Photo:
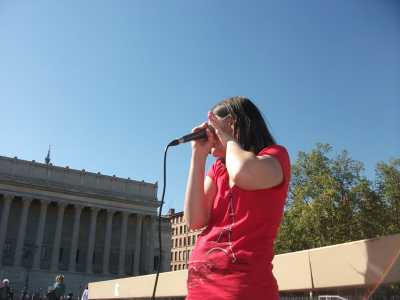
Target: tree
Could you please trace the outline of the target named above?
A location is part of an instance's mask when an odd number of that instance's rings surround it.
[[[373,237],[389,233],[399,232],[400,224],[400,160],[392,161],[388,164],[380,163],[377,168],[378,179],[376,192],[371,183],[362,175],[363,163],[352,159],[347,151],[343,151],[334,157],[331,153],[333,148],[328,144],[317,144],[316,148],[307,153],[299,152],[298,157],[292,168],[292,176],[287,203],[285,208],[284,217],[276,243],[276,252],[281,253],[295,251]],[[393,210],[392,221],[388,217],[388,209]],[[391,226],[387,227],[390,221]]]
[[[377,175],[376,185],[377,193],[384,203],[386,207],[386,217],[387,223],[386,230],[385,234],[392,234],[400,232],[400,159],[391,159],[388,163],[382,162],[378,163],[376,170],[376,177]]]

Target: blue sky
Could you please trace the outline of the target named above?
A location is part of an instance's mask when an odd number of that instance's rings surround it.
[[[190,131],[192,127],[205,120],[210,107],[218,101],[229,96],[241,95],[250,96],[263,112],[278,142],[288,147],[293,162],[299,150],[308,151],[319,142],[331,144],[336,152],[347,149],[352,157],[365,163],[365,176],[373,180],[375,164],[400,155],[400,3],[396,1],[177,1],[20,1],[2,0],[0,4],[0,106],[1,112],[0,155],[43,161],[48,145],[52,145],[52,163],[62,166],[159,183],[159,195],[161,195],[163,149],[169,141]],[[168,180],[165,208],[182,209],[186,178],[191,150],[188,144],[170,149],[168,160]]]

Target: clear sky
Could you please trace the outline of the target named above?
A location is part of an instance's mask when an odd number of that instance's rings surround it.
[[[375,164],[380,161],[400,156],[400,1],[312,1],[100,1],[0,0],[0,155],[43,162],[49,144],[52,144],[52,162],[57,165],[159,183],[159,197],[162,189],[162,163],[164,147],[169,141],[190,131],[192,127],[205,120],[210,107],[218,101],[229,96],[243,95],[251,98],[263,112],[278,142],[288,147],[293,162],[299,150],[308,151],[319,142],[332,144],[336,153],[346,148],[352,157],[365,163],[365,176],[373,180]],[[168,160],[168,180],[165,208],[182,209],[186,177],[191,152],[190,144],[170,149]]]

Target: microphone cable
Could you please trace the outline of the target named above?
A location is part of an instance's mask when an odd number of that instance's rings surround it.
[[[177,145],[177,144],[176,140],[171,141],[166,147],[164,152],[163,169],[163,189],[160,206],[159,210],[158,221],[158,229],[159,251],[159,257],[156,276],[152,295],[151,300],[155,300],[155,295],[159,277],[160,270],[162,263],[162,241],[161,237],[162,215],[162,208],[164,204],[164,199],[166,187],[166,164],[167,152],[169,148],[169,147]]]

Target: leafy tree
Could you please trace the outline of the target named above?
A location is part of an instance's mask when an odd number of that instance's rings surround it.
[[[377,189],[362,175],[364,164],[351,158],[348,152],[344,150],[336,156],[332,156],[332,147],[328,144],[317,144],[315,148],[308,153],[299,151],[298,157],[292,168],[292,178],[283,220],[276,244],[276,252],[281,253],[313,248],[383,235],[400,231],[400,160],[392,160],[388,164],[381,162],[377,167]]]
[[[387,207],[386,217],[387,223],[385,234],[392,234],[400,232],[400,159],[391,159],[388,163],[382,162],[378,163],[376,170],[377,182],[376,180],[377,192],[379,196]]]

